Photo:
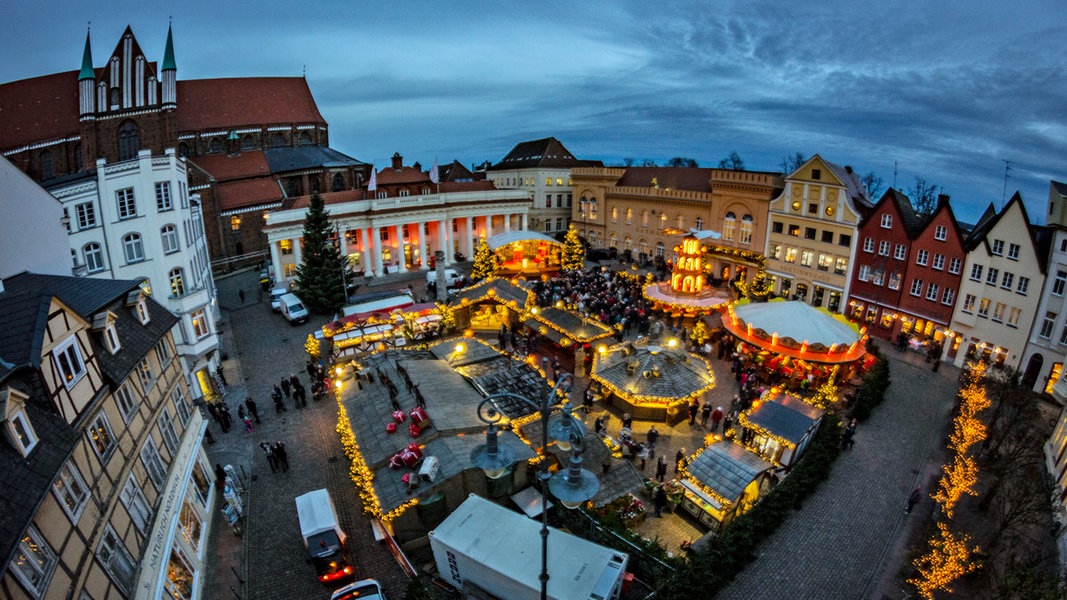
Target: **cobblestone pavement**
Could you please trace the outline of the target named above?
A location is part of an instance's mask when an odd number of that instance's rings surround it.
[[[916,526],[928,515],[933,503],[927,496],[910,515],[903,514],[906,498],[915,485],[922,483],[928,495],[938,468],[941,442],[957,387],[958,369],[943,365],[937,374],[915,353],[901,353],[881,344],[884,354],[890,359],[891,383],[886,399],[857,431],[855,448],[842,453],[829,478],[781,528],[759,548],[758,557],[717,597],[729,600],[792,599],[869,599],[900,598],[899,591],[887,587],[904,561],[904,552],[899,542],[908,528]]]

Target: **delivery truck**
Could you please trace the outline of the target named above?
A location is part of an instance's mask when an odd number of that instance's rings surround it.
[[[497,597],[512,600],[537,600],[540,595],[541,549],[540,522],[472,494],[428,535],[439,578],[462,590],[468,582]],[[548,538],[548,598],[554,600],[617,600],[621,593],[628,559],[628,555],[550,527]]]
[[[318,489],[296,497],[297,514],[303,541],[320,582],[329,585],[353,578],[353,569],[346,556],[346,536],[339,524],[335,508],[326,489]]]

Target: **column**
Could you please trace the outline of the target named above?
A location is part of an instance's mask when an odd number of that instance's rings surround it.
[[[511,231],[511,224],[512,214],[504,214],[504,228],[506,233]]]
[[[429,221],[423,221],[419,226],[419,246],[421,261],[420,270],[428,270],[430,255],[427,254],[433,251],[427,247],[430,245],[427,243],[430,238],[429,233]]]
[[[283,271],[279,253],[279,247],[278,242],[270,242],[269,245],[271,260],[272,270],[277,282],[280,281]]]
[[[370,248],[368,242],[367,227],[360,228],[361,258],[361,263],[365,277],[372,277],[374,273],[371,262]]]
[[[294,263],[298,268],[301,264],[302,258],[302,253],[301,242],[302,238],[292,238],[291,240],[293,248]]]
[[[473,260],[474,256],[473,231],[473,217],[468,216],[466,219],[466,248],[467,260]]]
[[[521,216],[521,229],[525,231],[528,230],[528,214],[526,213],[522,213]]]
[[[454,261],[454,251],[451,232],[451,219],[438,221],[439,232],[438,230],[438,243],[445,256],[445,265],[451,265]]]
[[[381,237],[380,228],[376,227],[372,227],[373,244],[374,252],[373,254],[374,258],[374,275],[380,277],[383,273],[383,269],[381,247]]]
[[[347,228],[343,229],[339,229],[338,232],[339,246],[340,252],[343,258],[347,261],[348,252],[347,243],[347,239],[346,235],[347,231]]]
[[[492,229],[492,225],[493,215],[486,215],[485,217],[486,229],[485,236],[487,240],[493,235]]]
[[[402,273],[406,273],[407,271],[405,264],[404,246],[405,242],[403,235],[403,230],[402,225],[398,224],[395,226],[397,245],[397,255],[396,260],[397,268],[397,272]]]

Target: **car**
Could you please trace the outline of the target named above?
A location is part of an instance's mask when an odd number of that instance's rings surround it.
[[[288,289],[284,288],[276,288],[271,290],[270,295],[270,302],[272,310],[276,312],[280,312],[280,303],[279,299],[285,294],[289,293]]]
[[[293,325],[307,322],[309,317],[309,313],[300,298],[292,293],[283,294],[279,299],[279,305],[281,314]]]
[[[260,271],[259,276],[260,284],[264,291],[268,290],[274,282],[274,277],[269,268],[265,268]]]
[[[335,591],[331,597],[331,600],[386,600],[384,593],[378,581],[371,579],[365,579],[345,586]]]

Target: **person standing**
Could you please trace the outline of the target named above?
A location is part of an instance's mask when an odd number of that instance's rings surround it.
[[[280,386],[284,394],[285,398],[289,398],[291,394],[291,385],[289,379],[283,376],[280,381]]]
[[[719,406],[711,413],[712,431],[716,431],[718,427],[724,416],[723,407]]]
[[[657,460],[656,473],[656,479],[661,483],[663,482],[667,471],[667,462],[664,456],[661,455]]]
[[[646,466],[646,462],[649,457],[649,448],[645,445],[641,444],[640,449],[638,455],[640,459],[641,463],[641,468],[642,472],[644,471]]]
[[[659,485],[656,489],[654,497],[655,516],[661,518],[663,509],[666,507],[668,499],[663,485]]]
[[[857,429],[857,422],[855,418],[853,418],[846,427],[842,435],[842,450],[846,450],[851,449],[855,443],[854,435],[855,436]]]
[[[296,406],[305,407],[307,406],[306,397],[306,392],[304,387],[298,380],[292,391],[292,395]]]
[[[298,386],[302,385],[300,381],[298,376],[293,372],[289,377],[290,384],[294,389]]]
[[[219,409],[222,419],[223,433],[228,432],[231,426],[232,422],[232,418],[227,405],[223,402],[219,402]]]
[[[650,451],[650,455],[654,457],[655,448],[660,435],[654,424],[652,425],[647,433],[647,439]]]
[[[685,457],[685,448],[683,447],[678,450],[676,454],[676,462],[674,470],[674,474],[678,474],[681,469],[684,465]]]
[[[915,488],[914,488],[908,498],[906,507],[905,514],[909,514],[913,507],[921,500],[922,492],[922,485],[919,485]]]
[[[623,414],[622,419],[622,427],[628,429],[632,429],[632,416],[628,412]]]
[[[605,428],[604,417],[599,415],[594,422],[594,429],[596,434],[600,435],[604,432]]]
[[[695,421],[700,408],[699,400],[694,399],[690,405],[688,410],[690,418],[689,425],[695,425]]]
[[[278,385],[274,385],[271,396],[276,410],[276,414],[280,414],[281,412],[285,412],[286,410],[282,397],[281,391]]]
[[[709,419],[713,411],[710,403],[705,403],[701,411],[701,426],[706,427]]]
[[[254,400],[250,397],[246,397],[245,404],[249,414],[254,418],[256,425],[261,423],[258,413],[257,406]]]
[[[274,453],[271,444],[268,442],[262,442],[259,446],[263,449],[272,473],[276,472],[277,464],[277,458]]]
[[[276,456],[279,467],[285,472],[288,472],[289,464],[286,450],[284,444],[279,441],[275,441],[272,446],[273,451]]]
[[[242,418],[245,428],[245,433],[253,433],[253,426],[251,417],[245,414]]]
[[[224,468],[218,463],[216,463],[215,468],[216,483],[219,489],[224,489],[225,485],[226,473]]]

